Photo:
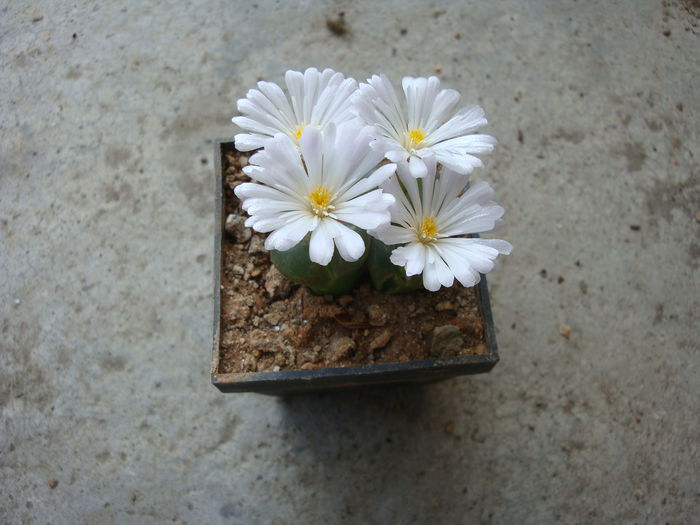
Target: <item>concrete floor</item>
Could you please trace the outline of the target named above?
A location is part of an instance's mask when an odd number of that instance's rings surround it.
[[[696,523],[700,512],[699,336],[700,204],[700,54],[697,1],[578,2],[574,0],[479,2],[258,2],[42,2],[6,2],[0,13],[0,323],[0,523],[109,524],[187,523],[194,524],[391,524]],[[508,214],[505,236],[517,249],[489,279],[502,360],[491,374],[453,380],[432,386],[280,398],[221,394],[209,383],[213,222],[213,138],[233,135],[234,104],[259,77],[280,81],[285,69],[328,65],[362,80],[372,73],[430,75],[438,68],[444,83],[484,106],[500,146],[478,176],[493,183]],[[325,27],[342,9],[352,32],[340,39]],[[560,335],[560,324],[572,327],[569,339]]]

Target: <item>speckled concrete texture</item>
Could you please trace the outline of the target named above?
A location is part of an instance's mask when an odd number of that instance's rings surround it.
[[[389,524],[696,523],[700,514],[699,331],[700,223],[700,64],[699,5],[693,1],[630,1],[280,2],[5,2],[0,12],[0,394],[0,523],[105,524]],[[489,280],[502,360],[490,375],[461,378],[430,386],[280,398],[218,393],[208,379],[212,322],[213,169],[212,138],[232,136],[234,104],[259,77],[280,81],[285,69],[328,65],[361,79],[381,70],[391,76],[439,74],[444,83],[484,106],[500,145],[478,177],[492,183],[507,211],[505,236],[516,248]],[[339,38],[325,24],[342,10],[351,32]]]

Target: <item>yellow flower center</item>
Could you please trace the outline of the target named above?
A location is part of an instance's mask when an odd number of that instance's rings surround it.
[[[421,242],[426,242],[431,241],[435,239],[437,235],[437,226],[433,217],[425,217],[423,221],[422,225],[420,229],[419,235]]]
[[[420,128],[416,128],[408,131],[406,136],[407,148],[411,149],[419,146],[421,142],[425,139],[425,133]]]
[[[309,194],[309,200],[314,214],[320,217],[324,217],[329,215],[329,212],[335,208],[330,203],[332,196],[330,190],[323,186],[319,186]]]
[[[296,140],[299,140],[301,138],[303,130],[304,130],[305,126],[305,124],[299,125],[295,132],[295,136]]]

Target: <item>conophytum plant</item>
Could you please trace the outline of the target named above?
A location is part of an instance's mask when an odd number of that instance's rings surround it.
[[[243,171],[253,180],[236,187],[235,192],[249,216],[245,225],[268,235],[264,244],[280,273],[318,294],[341,295],[349,292],[368,276],[375,288],[388,293],[399,293],[424,288],[433,292],[453,285],[456,279],[462,286],[474,286],[483,274],[494,268],[498,254],[509,254],[512,248],[507,241],[473,237],[492,230],[505,211],[493,201],[493,190],[485,181],[469,186],[468,174],[483,165],[478,155],[491,153],[496,142],[492,136],[475,133],[487,124],[482,108],[472,105],[456,110],[461,96],[453,89],[441,89],[438,78],[402,78],[404,98],[401,102],[391,82],[384,75],[374,76],[358,86],[356,81],[332,70],[310,68],[303,72],[288,71],[285,76],[287,94],[275,83],[261,81],[237,104],[240,114],[232,121],[245,131],[234,138],[239,151],[256,151]]]

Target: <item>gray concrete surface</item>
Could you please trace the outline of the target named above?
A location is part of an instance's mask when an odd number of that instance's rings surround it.
[[[109,524],[185,523],[196,524],[388,524],[697,523],[700,507],[698,314],[700,249],[698,2],[623,1],[389,2],[258,2],[4,2],[0,16],[0,349],[0,523]],[[490,375],[457,379],[434,386],[283,398],[220,394],[209,384],[213,211],[211,138],[233,135],[234,102],[260,77],[279,81],[285,69],[328,65],[361,79],[373,73],[428,75],[438,66],[444,83],[484,106],[501,145],[479,176],[496,186],[509,225],[505,235],[517,248],[490,280],[502,360]],[[342,39],[328,32],[325,21],[344,9],[351,33]],[[560,324],[572,327],[569,339],[560,335]]]

